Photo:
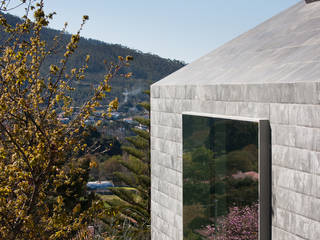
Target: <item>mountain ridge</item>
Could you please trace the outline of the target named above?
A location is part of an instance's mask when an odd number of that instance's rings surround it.
[[[78,48],[68,64],[67,71],[74,67],[80,67],[88,53],[91,57],[86,74],[86,78],[79,83],[73,82],[77,89],[73,96],[75,100],[75,105],[79,105],[83,103],[85,97],[89,95],[96,84],[103,79],[106,71],[104,60],[108,62],[116,62],[119,56],[133,56],[133,60],[129,67],[122,68],[120,73],[125,73],[132,72],[132,77],[128,79],[117,77],[111,81],[112,89],[106,100],[106,102],[115,97],[118,97],[120,101],[120,110],[125,111],[133,107],[138,103],[146,100],[146,96],[143,91],[149,89],[150,85],[181,68],[186,65],[184,62],[176,60],[166,59],[155,54],[147,53],[118,44],[113,44],[94,39],[81,37]],[[70,41],[71,33],[64,33],[61,35],[61,31],[49,28],[43,28],[41,35],[42,39],[46,41],[48,45],[53,44],[53,38],[58,35],[62,36],[59,42],[61,46],[61,50],[47,60],[43,65],[43,71],[47,73],[51,64],[56,64],[62,58],[66,44]],[[8,24],[15,25],[23,20],[11,14],[0,13],[6,17]],[[6,37],[5,33],[1,31],[2,38]],[[0,43],[3,41],[1,38]]]

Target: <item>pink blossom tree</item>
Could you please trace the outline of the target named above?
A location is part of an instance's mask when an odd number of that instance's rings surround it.
[[[207,233],[208,239],[213,240],[258,240],[258,205],[257,203],[250,206],[240,207],[235,206],[235,207],[230,208],[228,215],[221,217],[216,225],[207,226]]]

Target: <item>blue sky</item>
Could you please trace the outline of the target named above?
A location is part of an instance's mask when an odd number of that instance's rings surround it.
[[[59,0],[45,0],[47,10],[57,12],[51,27],[61,29],[66,21],[69,25],[68,31],[72,33],[78,29],[83,15],[89,15],[90,19],[81,35],[88,38],[98,39],[110,43],[116,43],[146,52],[154,53],[163,57],[191,62],[237,36],[287,8],[299,2],[299,0],[163,0],[159,1],[153,0]],[[16,11],[17,16],[23,11]]]

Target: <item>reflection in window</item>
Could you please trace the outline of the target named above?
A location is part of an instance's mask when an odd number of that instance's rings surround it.
[[[258,171],[258,122],[239,121],[226,119],[204,117],[188,115],[183,115],[183,227],[184,239],[193,240],[200,240],[204,239],[217,240],[236,239],[243,240],[258,240],[258,208],[259,204],[258,187],[258,182],[259,178]]]

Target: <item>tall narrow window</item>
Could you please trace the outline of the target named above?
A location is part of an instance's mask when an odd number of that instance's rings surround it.
[[[183,227],[184,239],[193,240],[211,239],[218,240],[232,239],[247,240],[266,240],[270,234],[270,167],[268,145],[270,140],[267,128],[266,121],[256,120],[238,120],[205,116],[197,116],[189,114],[183,114]]]

